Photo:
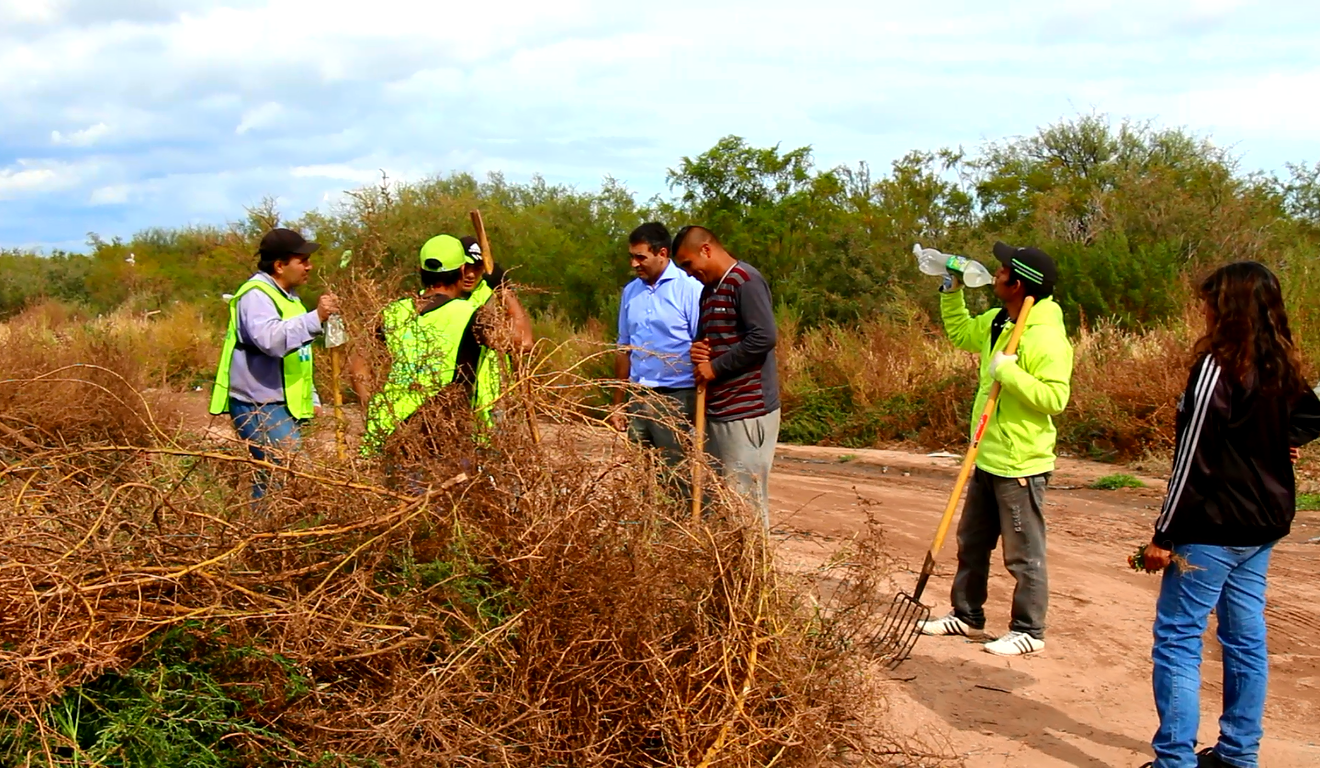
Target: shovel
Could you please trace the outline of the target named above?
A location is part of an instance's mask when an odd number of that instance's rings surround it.
[[[692,512],[692,523],[695,527],[700,525],[702,512],[702,474],[706,421],[706,413],[707,383],[703,382],[697,385],[695,412],[694,451],[692,461]]]
[[[992,385],[965,458],[912,594],[900,591],[895,597],[877,632],[872,637],[869,644],[876,656],[892,670],[908,658],[920,635],[920,623],[930,618],[930,609],[919,601],[934,570],[936,561],[943,544],[962,493],[973,468],[983,435],[997,405],[1001,387],[997,381]],[[1033,297],[1026,297],[1004,351],[1006,355],[1015,354],[1029,314],[1034,302]]]
[[[343,414],[343,400],[341,379],[343,347],[348,340],[345,325],[341,316],[337,314],[331,316],[326,323],[324,335],[325,346],[331,352],[334,414],[336,422],[336,446],[338,459],[342,462],[346,460],[345,420]],[[353,257],[351,250],[346,250],[340,259],[340,269],[346,268]]]

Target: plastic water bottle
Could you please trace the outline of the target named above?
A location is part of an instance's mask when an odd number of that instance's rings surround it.
[[[983,265],[965,256],[949,255],[932,248],[924,248],[918,243],[913,246],[913,251],[917,258],[919,269],[926,274],[937,276],[956,273],[967,287],[974,288],[990,285],[993,281],[993,276]]]
[[[324,341],[326,348],[331,348],[343,345],[347,342],[347,335],[345,325],[341,316],[337,314],[331,316],[327,321],[324,327]]]

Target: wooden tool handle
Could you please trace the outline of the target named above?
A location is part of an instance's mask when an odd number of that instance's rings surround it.
[[[699,525],[701,521],[702,493],[702,473],[706,419],[705,411],[707,391],[707,384],[703,382],[697,385],[695,411],[694,454],[692,458],[692,521],[694,525]]]
[[[336,422],[336,439],[337,455],[340,462],[346,461],[345,423],[342,410],[343,400],[341,377],[342,359],[342,347],[336,346],[331,349],[334,415]]]
[[[475,231],[475,235],[482,253],[483,264],[485,273],[489,274],[493,272],[494,266],[493,254],[491,252],[486,232],[480,211],[475,209],[470,212],[471,220]]]
[[[485,273],[490,275],[494,270],[494,260],[480,211],[475,209],[470,211],[470,216],[478,243],[482,253],[483,265]],[[530,433],[534,444],[540,444],[541,438],[536,413],[534,398],[534,391],[532,382],[528,379],[525,384],[525,391],[524,396]],[[525,368],[519,359],[514,358],[514,375]]]
[[[1001,388],[1000,384],[996,381],[992,385],[965,458],[937,530],[923,568],[923,583],[933,569],[935,559],[942,547],[963,490],[974,466],[984,432],[996,408]],[[1021,337],[1025,329],[1029,313],[1034,303],[1034,297],[1026,297],[1003,354],[1011,355],[1016,352]]]

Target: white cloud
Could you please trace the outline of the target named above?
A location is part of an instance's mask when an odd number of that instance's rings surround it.
[[[116,184],[97,188],[91,192],[89,203],[94,206],[107,205],[121,205],[128,202],[131,189],[130,185],[124,184]]]
[[[17,198],[33,194],[47,193],[66,189],[76,186],[84,176],[84,169],[69,164],[21,159],[12,166],[0,169],[0,200]]]
[[[244,113],[235,131],[237,135],[242,135],[254,129],[266,128],[274,125],[282,117],[286,114],[286,110],[280,104],[273,102],[267,102]]]
[[[592,187],[608,173],[648,194],[663,191],[664,170],[732,132],[758,145],[814,146],[821,166],[868,160],[879,169],[911,148],[929,149],[1029,133],[1037,126],[1093,110],[1209,131],[1263,165],[1311,159],[1320,111],[1307,96],[1320,86],[1320,3],[1203,0],[1164,4],[1140,0],[1019,1],[993,6],[967,0],[897,5],[854,0],[817,0],[809,9],[788,0],[674,0],[665,5],[588,0],[492,0],[479,4],[328,0],[0,0],[0,197],[22,203],[0,222],[0,244],[62,239],[72,230],[126,235],[143,226],[231,220],[264,195],[281,197],[290,215],[336,198],[342,188],[377,182],[382,167],[396,180],[452,171],[505,170],[514,180],[540,171],[550,180]]]
[[[66,135],[58,130],[51,131],[51,143],[58,145],[66,145],[78,147],[84,147],[92,145],[109,131],[109,127],[105,122],[100,122],[87,128]]]
[[[17,24],[22,23],[50,23],[59,16],[58,3],[53,0],[4,0],[0,5],[0,22]]]
[[[293,167],[289,174],[295,178],[321,178],[351,182],[357,185],[368,185],[379,181],[382,173],[381,169],[356,168],[345,164],[322,164]],[[390,174],[386,171],[390,178],[397,178],[396,174]]]

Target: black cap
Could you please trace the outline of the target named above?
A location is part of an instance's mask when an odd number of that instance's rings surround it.
[[[258,249],[260,254],[269,258],[298,255],[309,255],[313,253],[319,248],[319,244],[308,241],[299,233],[287,228],[276,228],[267,233],[262,239]]]
[[[471,263],[478,263],[482,261],[482,251],[479,243],[475,237],[469,235],[460,238],[460,242]]]
[[[1002,264],[1009,269],[1015,280],[1024,281],[1029,285],[1028,294],[1040,297],[1050,296],[1058,279],[1057,268],[1052,258],[1041,250],[1033,247],[1014,247],[998,241],[993,245],[993,254]]]

